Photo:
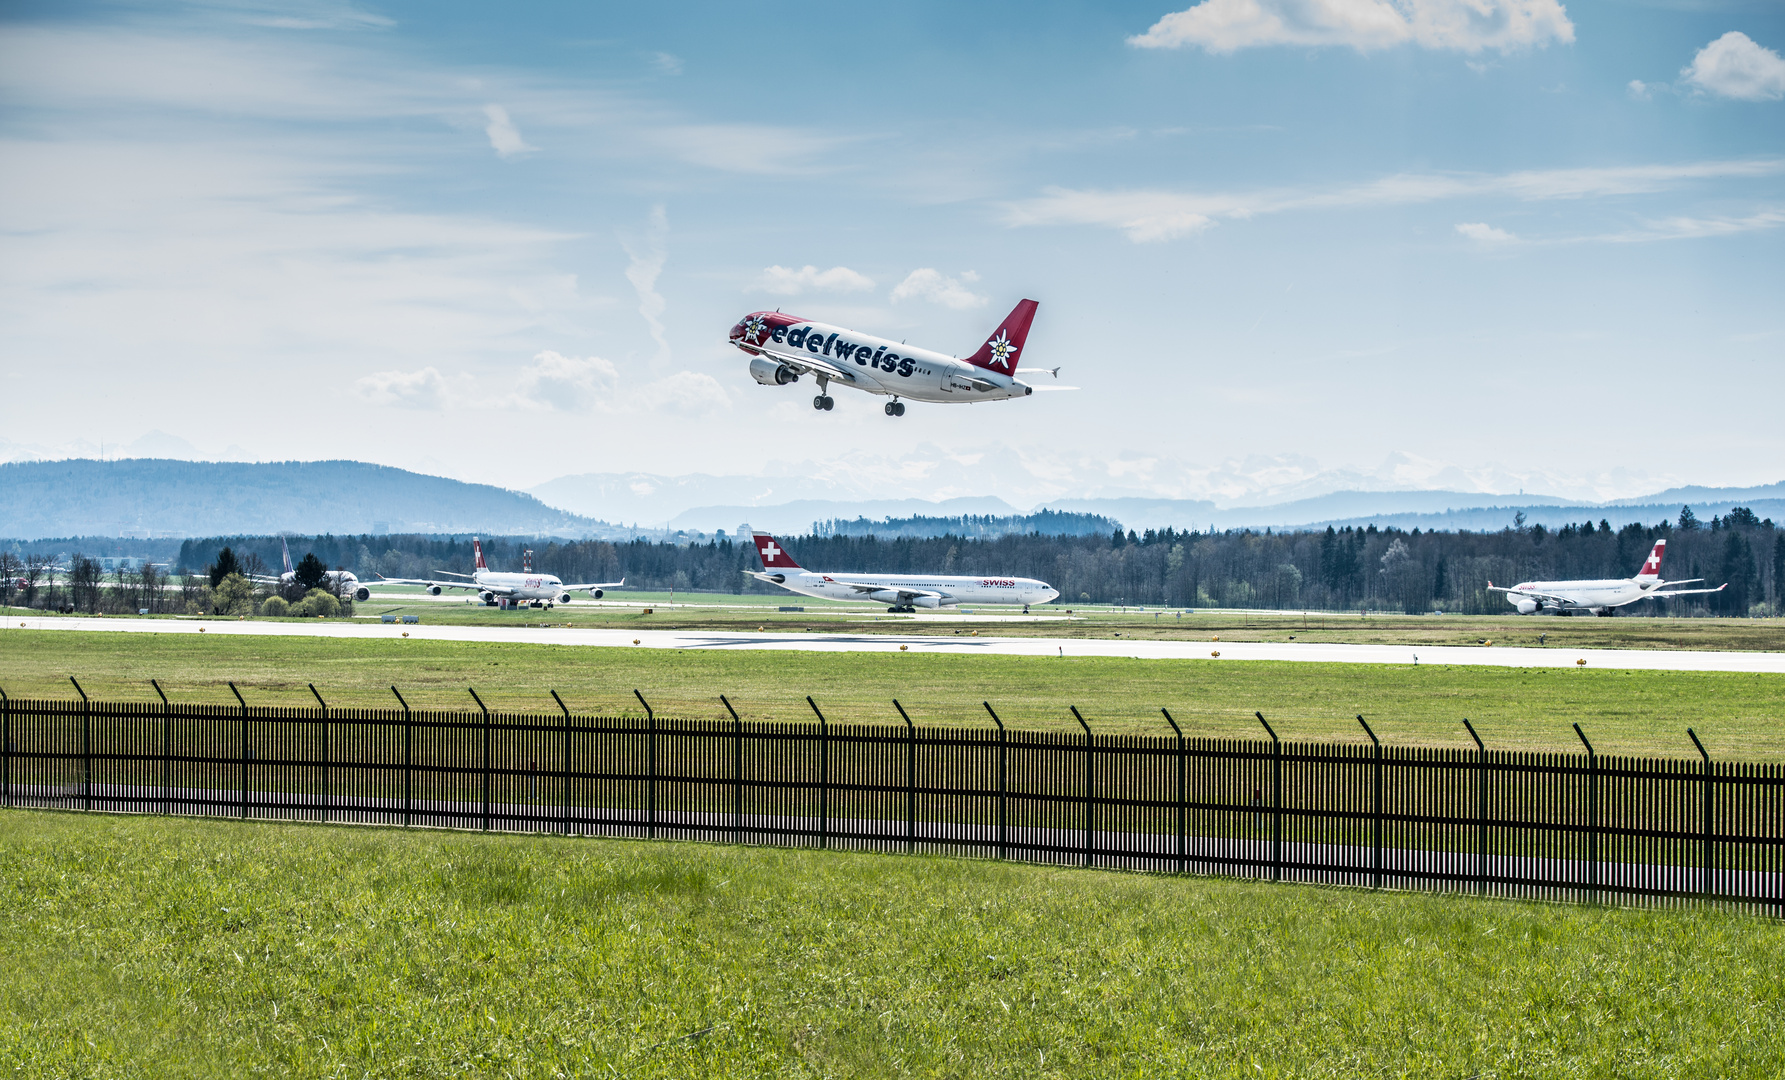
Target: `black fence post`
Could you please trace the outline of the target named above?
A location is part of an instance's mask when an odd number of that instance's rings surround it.
[[[162,749],[162,768],[160,812],[163,816],[167,815],[170,799],[171,777],[171,708],[167,697],[160,687],[157,680],[151,679],[151,684],[163,702]]]
[[[1598,843],[1599,837],[1597,796],[1598,792],[1598,771],[1596,753],[1578,723],[1573,723],[1573,727],[1580,740],[1586,748],[1589,760],[1587,802],[1588,845],[1587,856],[1587,885],[1588,903],[1596,902],[1598,890]]]
[[[1702,803],[1701,814],[1700,891],[1704,899],[1708,900],[1712,897],[1714,889],[1713,866],[1713,798],[1714,766],[1707,752],[1691,727],[1686,730],[1701,756],[1701,785]]]
[[[572,743],[571,720],[570,712],[554,688],[550,692],[563,714],[563,720],[561,754],[561,797],[562,801],[561,832],[566,836],[571,835],[571,762]]]
[[[1281,787],[1281,743],[1274,731],[1259,711],[1254,714],[1264,727],[1273,742],[1272,771],[1272,840],[1273,880],[1281,880],[1282,866],[1282,829],[1281,812],[1282,808]]]
[[[484,831],[489,831],[491,823],[491,731],[489,711],[473,688],[467,687],[482,713],[482,763],[481,826]]]
[[[742,725],[741,720],[725,695],[720,695],[720,700],[731,716],[733,723],[733,787],[732,842],[739,845],[742,841],[743,776]]]
[[[322,710],[321,738],[321,819],[326,823],[329,817],[331,786],[330,735],[331,721],[329,708],[312,683],[308,686]]]
[[[82,789],[83,810],[90,810],[92,805],[91,766],[92,762],[91,755],[90,704],[87,696],[74,677],[70,675],[70,681],[82,698],[82,758],[83,766]]]
[[[4,767],[4,805],[12,807],[12,766],[13,744],[10,716],[10,698],[0,689],[0,727],[0,737],[3,741]]]
[[[657,809],[658,781],[658,748],[657,727],[653,709],[643,697],[641,692],[635,688],[635,696],[647,712],[648,724],[648,769],[649,773],[648,794],[648,837],[656,838],[658,816]]]
[[[1384,826],[1383,806],[1384,796],[1381,743],[1362,715],[1355,716],[1373,744],[1373,888],[1381,888],[1383,876],[1384,848],[1383,840]]]
[[[907,801],[907,825],[906,836],[908,853],[914,852],[915,836],[915,734],[914,725],[898,701],[895,698],[893,702],[907,726],[907,782],[906,787]]]
[[[245,820],[248,815],[249,793],[248,760],[249,727],[248,708],[242,695],[233,682],[228,682],[229,687],[238,700],[240,712],[239,766],[240,770],[240,817]]]
[[[806,699],[818,718],[820,727],[819,765],[820,779],[820,848],[828,848],[829,826],[828,722],[809,694]]]
[[[412,787],[413,763],[412,734],[412,717],[410,707],[393,684],[390,688],[399,701],[404,713],[403,789],[404,797],[403,823],[406,828],[412,825],[413,794]]]
[[[1177,741],[1176,828],[1176,871],[1181,874],[1186,867],[1186,769],[1184,737],[1178,725],[1167,709],[1162,707],[1161,711],[1172,728]]]
[[[1085,792],[1084,797],[1084,837],[1083,866],[1092,866],[1094,854],[1094,840],[1093,836],[1094,822],[1094,736],[1089,726],[1075,706],[1068,706],[1085,732],[1084,765]]]
[[[1476,880],[1478,895],[1485,895],[1486,887],[1488,856],[1488,809],[1487,764],[1485,744],[1466,717],[1462,721],[1478,748],[1477,771],[1478,795],[1478,858]]]
[[[997,811],[998,833],[998,857],[1005,860],[1008,854],[1006,765],[1007,755],[1007,737],[1005,728],[1001,720],[986,700],[981,702],[996,724],[999,734],[997,768]]]

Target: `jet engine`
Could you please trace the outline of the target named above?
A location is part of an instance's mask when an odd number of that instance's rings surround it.
[[[353,600],[362,602],[368,600],[370,595],[368,587],[360,586],[353,592]]]
[[[1520,599],[1516,604],[1516,609],[1519,614],[1524,615],[1532,614],[1538,611],[1541,605],[1537,601],[1530,599]]]
[[[905,599],[899,590],[882,589],[869,594],[870,598],[878,602],[894,605],[902,605],[932,609],[937,609],[943,606],[942,598],[932,596],[916,596]]]
[[[480,593],[480,599],[487,605],[494,605],[496,601],[494,592],[485,591]]]
[[[561,604],[568,604],[572,601],[571,593],[565,592],[559,597],[557,602]]]
[[[442,590],[440,586],[436,585],[427,586],[427,591],[430,595],[439,596]]]
[[[589,593],[593,599],[600,600],[604,595],[604,590],[600,589],[589,589]],[[564,602],[568,602],[568,598],[567,596]]]
[[[749,371],[753,379],[763,385],[787,385],[798,381],[800,375],[790,367],[763,356],[757,356],[750,361]]]

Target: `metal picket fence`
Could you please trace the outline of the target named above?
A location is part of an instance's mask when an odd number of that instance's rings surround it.
[[[1583,753],[1506,752],[1383,746],[1360,716],[1369,744],[1282,742],[1261,715],[1261,740],[1186,737],[1164,709],[1175,736],[1102,735],[1073,707],[1079,733],[1008,730],[988,703],[993,729],[919,726],[893,701],[894,725],[833,724],[813,701],[811,723],[743,722],[722,696],[731,721],[661,719],[641,694],[644,718],[575,716],[556,696],[557,713],[528,714],[475,710],[412,710],[393,687],[400,708],[299,708],[179,704],[9,699],[0,691],[4,748],[0,795],[6,806],[673,839],[859,850],[945,853],[1053,864],[1593,902],[1709,903],[1785,916],[1785,767],[1773,764],[1683,760],[1597,755],[1582,734]]]

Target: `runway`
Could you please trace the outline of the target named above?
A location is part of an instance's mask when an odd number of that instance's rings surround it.
[[[15,618],[6,620],[4,629],[243,636],[301,636],[389,642],[396,647],[407,641],[441,641],[623,648],[983,655],[1050,657],[1121,657],[1207,661],[1213,663],[1260,661],[1373,664],[1740,672],[1785,674],[1785,652],[1740,652],[1306,643],[1169,641],[1110,637],[1097,639],[937,636],[883,634],[738,632],[393,624],[364,624],[329,620],[268,622],[203,619],[160,619],[63,617]]]

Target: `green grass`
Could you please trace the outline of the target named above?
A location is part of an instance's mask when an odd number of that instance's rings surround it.
[[[1353,716],[1362,712],[1386,743],[1472,746],[1460,720],[1467,716],[1494,749],[1579,750],[1571,723],[1580,722],[1601,753],[1697,757],[1683,733],[1691,725],[1719,759],[1785,760],[1785,675],[1421,666],[853,653],[708,652],[420,641],[9,631],[0,633],[0,689],[14,697],[72,698],[71,675],[96,699],[155,702],[152,677],[177,701],[234,704],[227,682],[234,681],[252,704],[312,706],[312,681],[332,705],[393,706],[389,686],[396,683],[414,708],[470,708],[469,685],[493,708],[520,711],[556,710],[548,691],[555,689],[578,714],[643,715],[631,691],[640,689],[662,716],[726,718],[717,696],[725,693],[746,719],[810,720],[805,694],[813,696],[833,722],[898,723],[894,697],[923,723],[990,725],[980,701],[989,699],[1007,724],[1031,729],[1078,730],[1066,707],[1075,703],[1099,732],[1169,732],[1158,708],[1168,707],[1189,735],[1261,737],[1253,712],[1262,710],[1285,739],[1365,739]]]
[[[1026,867],[974,861],[659,844],[107,817],[0,811],[0,1072],[31,1077],[143,1076],[1110,1077],[1773,1077],[1785,1070],[1785,925],[1715,912],[1617,910]]]

